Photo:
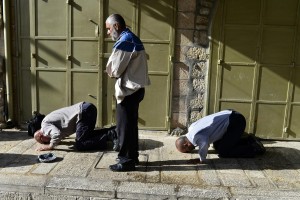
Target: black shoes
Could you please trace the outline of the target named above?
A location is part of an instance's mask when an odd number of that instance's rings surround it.
[[[115,172],[119,172],[134,171],[135,169],[135,163],[133,162],[128,162],[126,163],[119,163],[112,165],[109,166],[110,170]]]
[[[115,129],[110,129],[112,130],[109,130],[107,134],[108,134],[108,137],[111,142],[112,140],[113,146],[113,150],[115,151],[119,151],[120,149],[118,137],[117,133]]]
[[[140,163],[138,158],[134,159],[134,161],[135,165],[139,165]],[[118,163],[121,161],[119,160],[121,159],[117,158],[114,160]]]
[[[265,147],[263,145],[258,138],[254,136],[250,136],[250,138],[251,144],[253,148],[255,153],[257,154],[255,155],[263,155],[266,151]]]

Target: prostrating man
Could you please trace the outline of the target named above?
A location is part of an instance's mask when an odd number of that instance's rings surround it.
[[[238,112],[233,110],[225,110],[206,116],[191,124],[186,135],[180,137],[176,140],[175,144],[178,150],[183,153],[191,152],[197,145],[199,148],[199,160],[201,163],[205,161],[208,153],[208,148],[212,142],[214,147],[218,153],[220,157],[242,157],[247,158],[262,154],[266,151],[263,145],[256,137],[249,135],[248,137],[242,138],[246,125],[246,121],[244,116]]]
[[[115,127],[104,129],[94,130],[97,116],[97,108],[93,104],[86,102],[81,102],[74,105],[56,110],[47,115],[43,120],[41,124],[41,129],[36,131],[34,135],[35,140],[42,145],[38,146],[37,150],[40,151],[52,150],[56,146],[57,146],[62,139],[76,132],[75,146],[78,151],[94,150],[102,150],[107,148],[107,140],[113,141],[115,149],[118,144],[117,140],[117,135],[115,131]]]

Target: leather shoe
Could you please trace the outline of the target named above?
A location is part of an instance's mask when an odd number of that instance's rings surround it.
[[[117,133],[114,127],[113,129],[109,130],[108,133],[108,137],[111,142],[112,140],[113,146],[113,150],[118,152],[120,149],[119,141],[118,138]]]
[[[109,166],[110,170],[116,172],[134,171],[135,169],[135,164],[132,162],[128,163],[122,163],[124,164],[119,163],[112,165]]]
[[[134,161],[135,165],[139,165],[140,163],[138,158],[134,159]],[[114,160],[118,163],[121,161],[119,160],[121,159],[117,158]]]

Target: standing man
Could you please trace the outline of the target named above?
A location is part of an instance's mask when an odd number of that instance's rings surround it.
[[[197,145],[199,147],[199,159],[200,163],[204,162],[206,159],[209,147],[212,142],[215,149],[219,154],[220,157],[247,157],[247,158],[262,154],[266,151],[263,145],[256,137],[250,136],[244,139],[240,139],[243,133],[246,126],[246,121],[244,116],[236,111],[232,110],[224,110],[204,117],[195,122],[189,127],[188,132],[185,136],[181,136],[176,140],[175,144],[178,150],[183,153],[191,152]]]
[[[116,129],[118,134],[120,149],[117,160],[118,160],[117,164],[111,165],[108,167],[113,171],[131,171],[135,170],[135,165],[139,163],[138,156],[138,117],[139,103],[143,100],[145,91],[144,87],[151,84],[148,75],[147,56],[143,44],[140,39],[127,28],[125,21],[121,15],[117,14],[112,14],[107,18],[106,23],[107,34],[111,36],[112,40],[116,41],[113,47],[112,53],[109,59],[106,67],[106,71],[109,77],[116,79],[115,88],[115,95],[117,102],[116,122],[117,120]]]
[[[43,120],[41,124],[41,129],[36,131],[34,134],[34,137],[37,142],[41,144],[37,149],[39,151],[53,150],[55,146],[57,146],[62,139],[74,133],[76,133],[75,145],[77,150],[81,151],[90,150],[102,149],[106,149],[107,145],[107,140],[113,141],[115,147],[117,140],[117,135],[114,130],[115,127],[110,128],[106,129],[94,130],[97,116],[97,108],[93,104],[86,102],[81,102],[71,106],[62,108],[54,111],[47,115]]]

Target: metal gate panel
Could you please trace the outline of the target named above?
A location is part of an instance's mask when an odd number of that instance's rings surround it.
[[[154,40],[165,41],[169,42],[171,34],[170,33],[171,30],[170,21],[172,24],[174,12],[173,0],[162,0],[158,1],[140,0],[141,7],[141,11],[140,15],[141,15],[140,36],[143,39],[149,39]]]
[[[286,106],[284,105],[278,105],[262,104],[258,104],[257,107],[256,119],[258,123],[256,124],[254,132],[259,134],[260,137],[267,138],[278,139],[282,139],[282,134],[284,127],[284,119]]]
[[[71,27],[71,33],[72,37],[97,37],[99,36],[100,26],[100,4],[99,0],[72,0],[71,7],[72,12],[71,16],[72,20]]]
[[[40,112],[46,114],[51,112],[56,109],[60,108],[66,101],[66,73],[64,72],[50,71],[39,71],[37,72],[36,83],[36,87],[38,88],[37,95],[37,102],[43,104],[38,106],[40,106]]]
[[[233,62],[252,63],[254,63],[257,57],[257,46],[259,35],[259,31],[257,27],[250,28],[248,27],[226,27],[225,33],[226,33],[224,41],[225,45],[224,57],[224,61],[227,63]]]
[[[267,63],[286,64],[290,65],[292,63],[294,54],[294,44],[295,32],[294,28],[290,27],[265,27],[263,31],[261,48],[262,46],[261,57],[261,63]]]
[[[80,40],[72,40],[71,47],[71,53],[72,57],[69,59],[72,61],[71,64],[72,68],[83,69],[98,69],[99,67],[98,54],[99,49],[98,48],[98,41],[92,41],[86,40],[88,41]]]
[[[35,26],[36,24],[35,31],[35,35],[38,36],[66,36],[67,31],[66,26],[67,12],[66,5],[65,1],[59,0],[54,0],[46,1],[36,0],[34,1],[35,5],[34,7],[35,17]]]
[[[46,69],[53,68],[66,68],[66,40],[45,39],[39,39],[41,40],[36,40],[35,46],[36,52],[34,55],[34,57],[36,61],[36,67],[39,68],[48,68]]]
[[[263,66],[262,65],[260,74],[259,83],[258,100],[263,101],[269,101],[270,103],[275,102],[279,102],[286,103],[288,97],[290,73],[290,69],[288,68],[276,67],[269,67]]]
[[[230,65],[226,65],[223,69],[222,77],[221,90],[220,98],[223,99],[232,99],[246,100],[251,101],[252,97],[253,88],[254,70],[255,70],[253,66],[243,66],[233,65],[235,66]]]
[[[292,102],[295,102],[300,103],[300,64],[299,67],[296,68],[294,74],[293,72],[294,77],[293,80],[294,84],[294,88]]]
[[[256,11],[261,9],[261,0],[250,0],[252,1],[246,0],[227,0],[226,3],[226,24],[243,24],[254,25],[259,24],[260,17],[260,13]]]
[[[267,25],[280,25],[291,26],[296,24],[297,20],[297,12],[299,0],[283,0],[285,1],[279,0],[267,0],[263,3],[265,3],[263,14],[264,14],[263,22]]]
[[[300,137],[300,129],[297,121],[299,117],[300,95],[300,67],[299,63],[300,47],[300,38],[299,29],[300,25],[299,14],[300,7],[299,0],[291,0],[285,1],[275,0],[257,1],[221,0],[219,4],[213,28],[212,62],[210,74],[212,78],[210,82],[210,97],[209,112],[215,112],[224,109],[231,108],[239,110],[244,114],[247,120],[247,126],[246,131],[255,133],[257,135],[264,138],[285,139],[296,139]]]
[[[98,89],[97,84],[94,83],[97,82],[98,78],[98,74],[97,73],[79,72],[73,72],[71,82],[72,82],[71,87],[72,98],[72,102],[79,102],[83,100],[84,99],[88,99],[89,102],[95,104],[93,105],[97,105],[97,91]]]
[[[299,138],[300,126],[299,120],[300,116],[300,105],[299,102],[296,106],[295,104],[291,106],[291,118],[289,128],[290,129],[286,130],[287,136],[289,138]]]

